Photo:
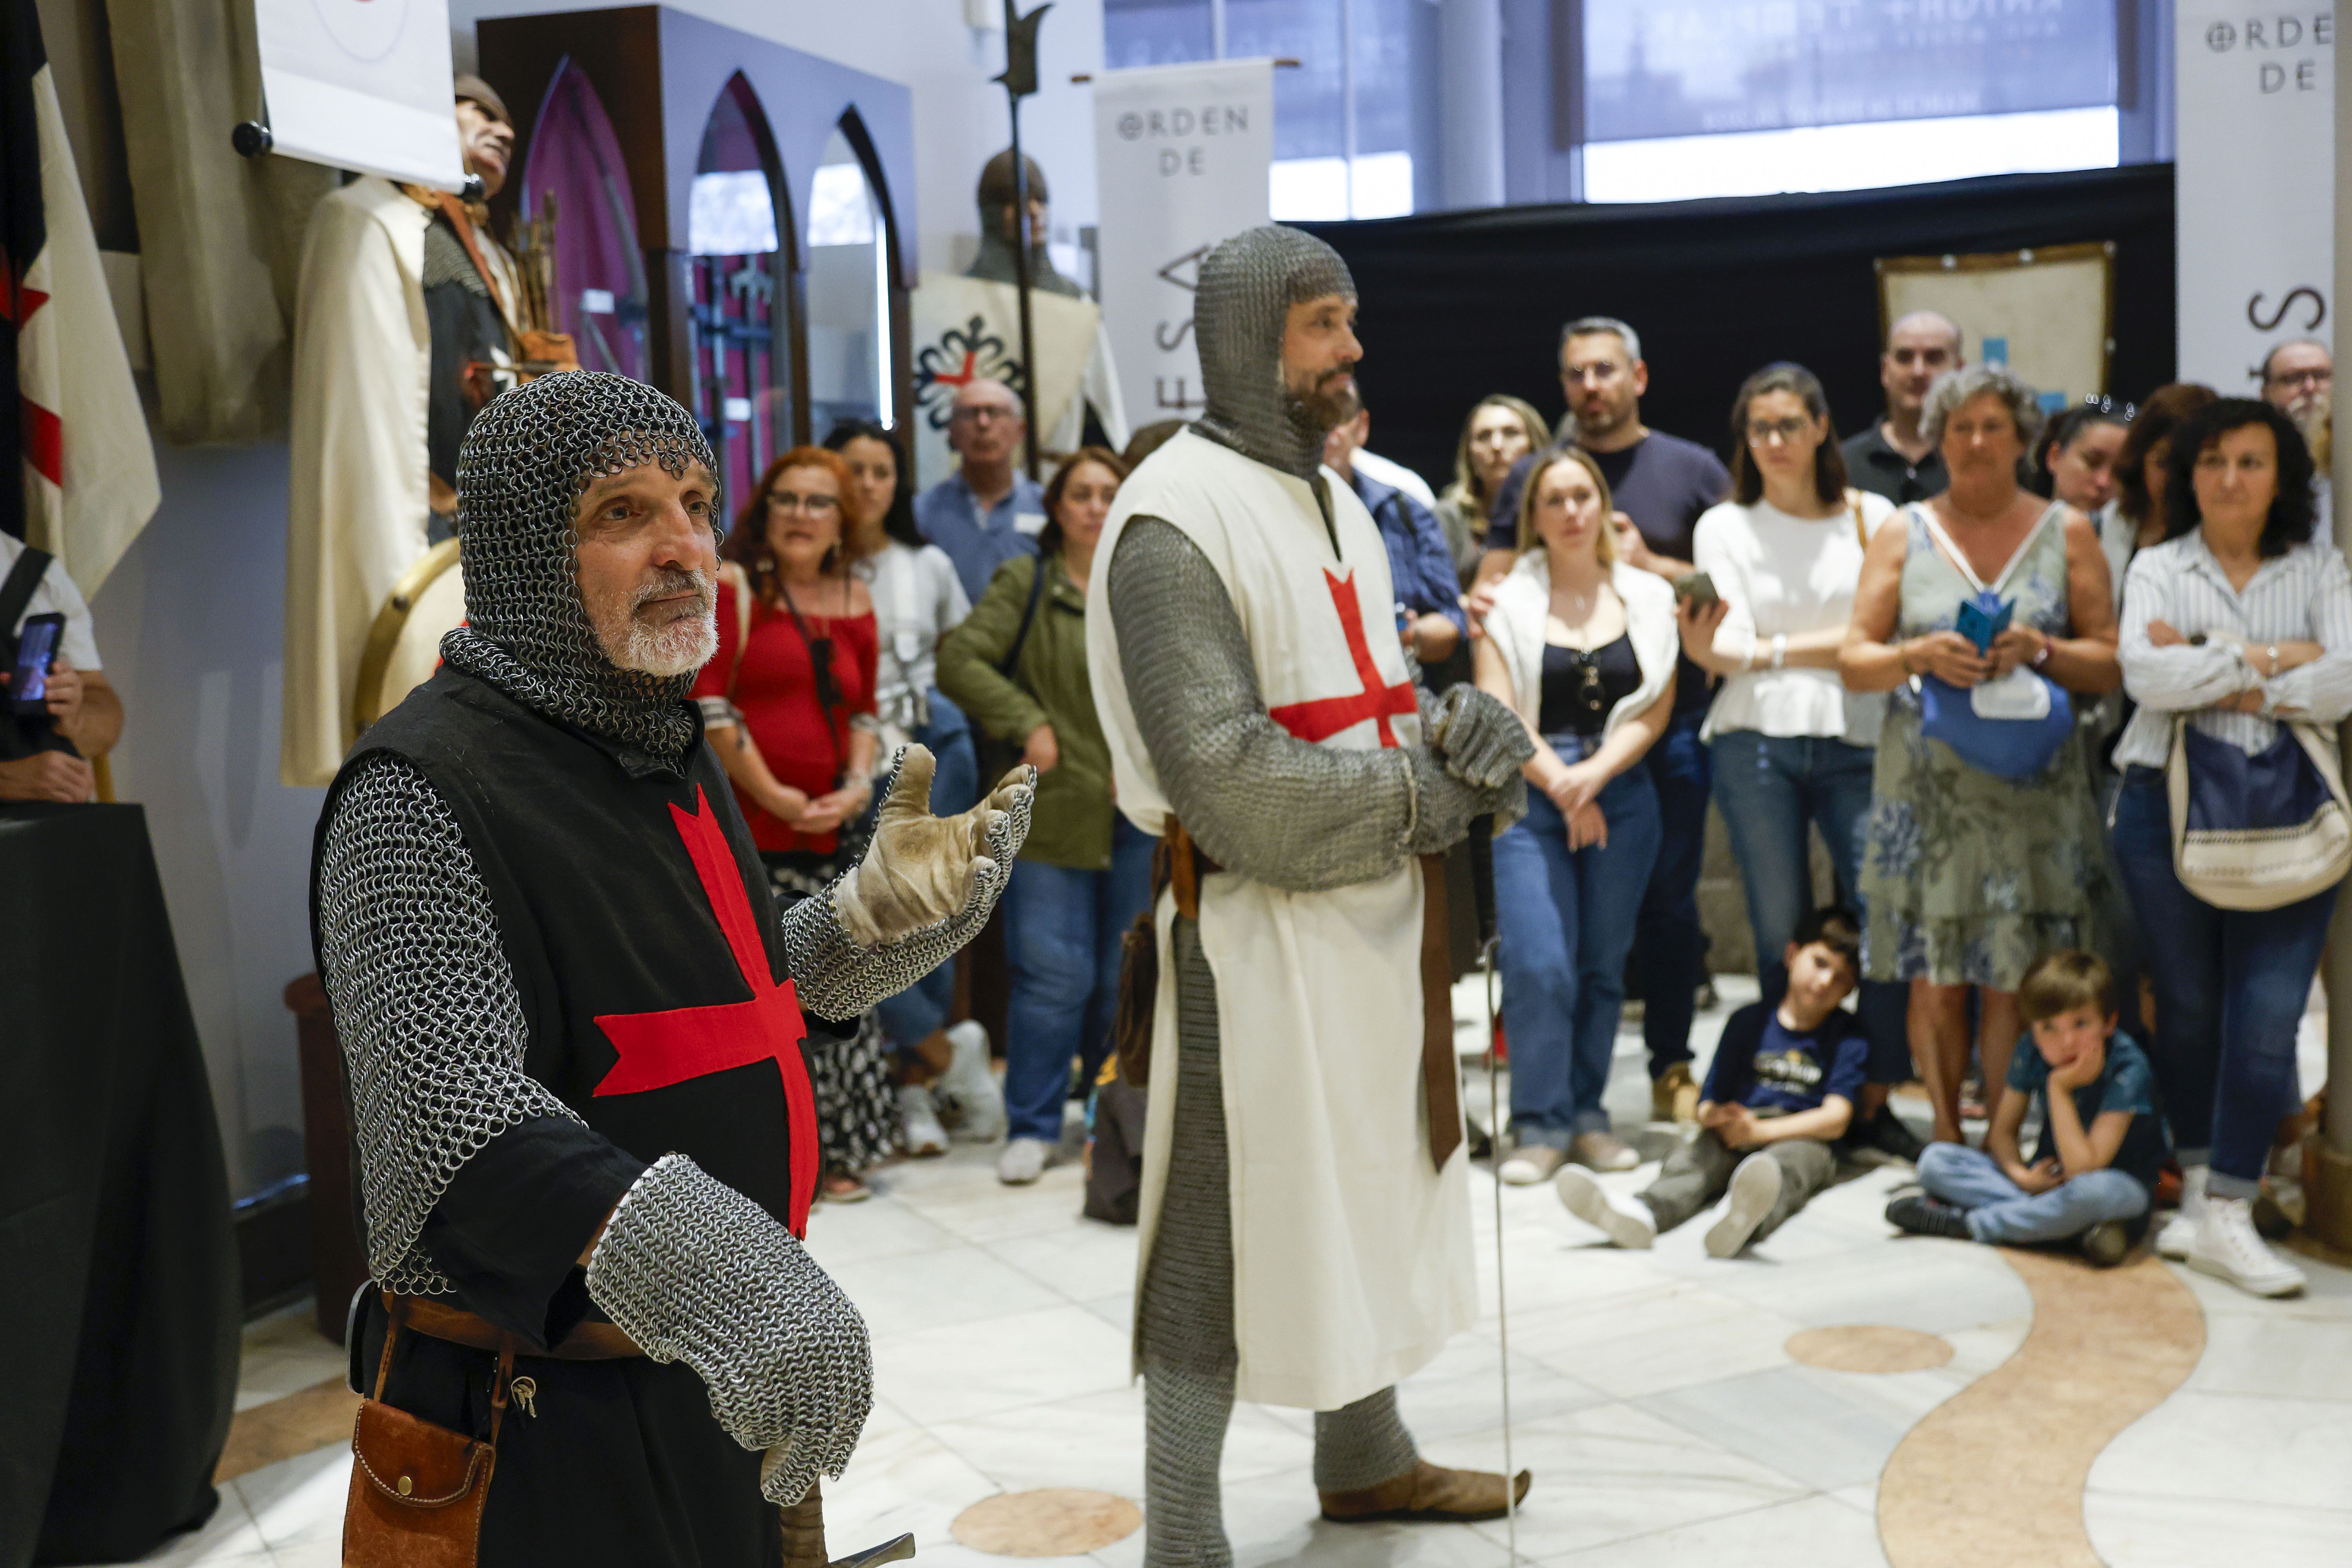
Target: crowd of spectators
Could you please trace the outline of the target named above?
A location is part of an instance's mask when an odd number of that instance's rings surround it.
[[[2179,748],[2225,748],[2242,775],[2292,766],[2295,724],[2326,741],[2352,707],[2352,578],[2324,531],[2332,367],[2323,344],[2284,343],[2263,367],[2261,401],[2183,384],[2059,409],[2001,364],[1969,364],[1960,326],[1926,310],[1893,322],[1878,365],[1883,416],[1842,439],[1822,379],[1798,363],[1764,365],[1736,390],[1721,449],[1649,427],[1641,410],[1653,372],[1632,324],[1589,315],[1561,331],[1559,426],[1507,392],[1471,407],[1443,491],[1377,452],[1360,400],[1326,442],[1326,478],[1364,503],[1388,548],[1400,636],[1432,689],[1472,679],[1517,711],[1535,742],[1526,814],[1495,842],[1502,1028],[1513,1073],[1496,1171],[1509,1184],[1554,1180],[1570,1209],[1633,1247],[1719,1202],[1706,1249],[1725,1258],[1772,1233],[1852,1155],[1918,1165],[1887,1217],[1901,1230],[1993,1241],[2063,1241],[2111,1263],[2156,1227],[2156,1247],[2262,1295],[2294,1290],[2302,1277],[2255,1228],[2275,1132],[2297,1108],[2293,1046],[2336,896],[2332,887],[2276,910],[2220,909],[2179,880],[2166,772]],[[1004,900],[1005,1026],[992,1043],[950,965],[883,1007],[820,1076],[831,1199],[854,1199],[876,1161],[1001,1138],[1000,1179],[1023,1185],[1061,1155],[1066,1103],[1106,1077],[1122,937],[1150,900],[1151,845],[1117,810],[1083,651],[1095,548],[1121,482],[1178,425],[1057,458],[1042,486],[1018,470],[1023,410],[1010,388],[978,379],[957,392],[948,428],[959,471],[918,495],[894,431],[856,424],[777,461],[743,512],[706,693],[710,729],[784,896],[817,888],[855,847],[875,775],[911,740],[935,754],[934,807],[961,811],[1010,763],[1040,770],[1038,822]],[[1732,1015],[1702,1080],[1690,1035],[1709,984],[1696,893],[1712,805],[1741,875],[1761,998]],[[1638,998],[1656,1120],[1684,1130],[1652,1184],[1632,1195],[1594,1179],[1641,1162],[1602,1102],[1617,1031]],[[1926,1142],[1896,1110],[1896,1092],[1924,1098]]]

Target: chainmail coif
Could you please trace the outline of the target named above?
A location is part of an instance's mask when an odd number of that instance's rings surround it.
[[[672,761],[684,754],[697,734],[686,700],[695,676],[660,677],[618,668],[603,653],[577,586],[575,510],[580,494],[592,480],[654,462],[675,478],[696,461],[717,472],[711,449],[694,417],[674,400],[641,382],[605,373],[574,372],[540,376],[498,397],[473,421],[460,449],[456,480],[467,625],[445,636],[441,654],[449,664],[490,682],[540,712]],[[710,510],[715,527],[722,514],[715,490]]]
[[[1275,225],[1247,230],[1218,245],[1201,264],[1195,302],[1195,323],[1206,408],[1194,428],[1237,452],[1298,478],[1312,479],[1321,460],[1326,425],[1284,387],[1280,366],[1288,309],[1295,304],[1337,293],[1353,299],[1357,292],[1344,260],[1326,243],[1294,228]]]

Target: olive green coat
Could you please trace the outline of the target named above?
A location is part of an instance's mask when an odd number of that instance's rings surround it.
[[[1108,748],[1097,720],[1088,674],[1085,628],[1086,596],[1069,579],[1058,553],[1043,563],[1050,574],[1011,679],[997,668],[1013,645],[1040,562],[1025,553],[1000,565],[971,615],[941,641],[937,657],[939,687],[983,731],[1017,751],[1039,724],[1051,724],[1059,752],[1059,764],[1038,777],[1031,831],[1020,858],[1073,869],[1108,869],[1110,865],[1114,816]]]

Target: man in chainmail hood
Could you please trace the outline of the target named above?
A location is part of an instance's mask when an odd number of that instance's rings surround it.
[[[467,1502],[416,1508],[408,1464],[417,1422],[496,1445],[478,1518],[479,1563],[723,1568],[824,1560],[821,1529],[811,1530],[816,1477],[841,1474],[871,1405],[871,1363],[861,1317],[801,1246],[819,1163],[803,1033],[856,1016],[950,955],[985,920],[1027,827],[1026,773],[961,818],[929,815],[929,754],[909,747],[865,861],[782,918],[688,689],[711,651],[719,510],[711,450],[686,409],[639,382],[574,372],[540,378],[490,404],[466,435],[457,480],[468,625],[445,638],[441,670],[360,740],[330,790],[316,839],[312,934],[342,1046],[372,1278],[353,1339],[355,1384],[399,1417],[362,1418],[346,1562],[412,1562]]]
[[[1097,557],[1108,561],[1108,612],[1087,617],[1091,682],[1111,748],[1120,809],[1167,843],[1170,876],[1155,916],[1161,963],[1151,1042],[1136,1350],[1147,1390],[1147,1563],[1156,1565],[1228,1563],[1216,1471],[1234,1397],[1316,1410],[1315,1479],[1327,1520],[1497,1518],[1507,1507],[1505,1477],[1444,1469],[1423,1460],[1397,1415],[1394,1388],[1476,1314],[1462,1129],[1433,858],[1465,837],[1476,818],[1516,816],[1531,742],[1507,707],[1465,685],[1435,700],[1414,683],[1393,621],[1391,572],[1378,527],[1353,493],[1319,471],[1323,437],[1341,419],[1358,358],[1353,281],[1333,250],[1295,229],[1267,226],[1224,241],[1202,264],[1194,310],[1207,412],[1144,462],[1120,490]]]

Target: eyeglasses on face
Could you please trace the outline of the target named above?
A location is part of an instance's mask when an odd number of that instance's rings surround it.
[[[995,405],[958,405],[951,412],[951,420],[975,425],[992,422],[1009,422],[1017,417],[1016,411],[1007,406]]]
[[[1574,365],[1563,364],[1561,371],[1563,380],[1571,383],[1605,383],[1615,379],[1624,368],[1615,362],[1602,360]]]
[[[2277,387],[2308,387],[2314,389],[2332,386],[2333,374],[2330,368],[2315,367],[2273,374],[2266,379],[2266,385]]]
[[[1811,428],[1811,421],[1807,417],[1792,416],[1775,420],[1756,419],[1749,421],[1747,426],[1748,438],[1752,444],[1762,445],[1777,440],[1793,445]]]
[[[820,493],[803,495],[783,490],[771,490],[765,498],[767,509],[773,514],[788,514],[796,510],[813,517],[827,517],[836,513],[839,503],[836,496]]]

